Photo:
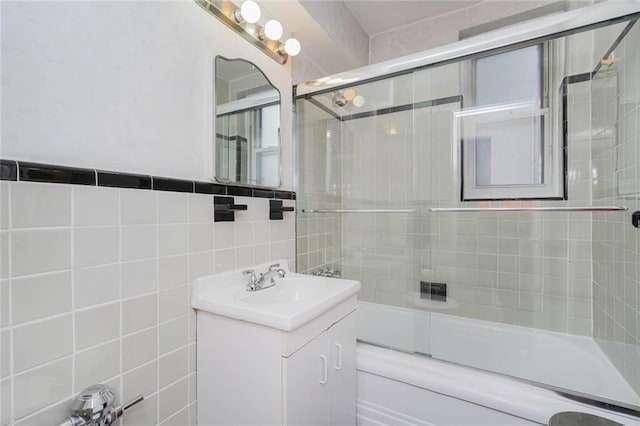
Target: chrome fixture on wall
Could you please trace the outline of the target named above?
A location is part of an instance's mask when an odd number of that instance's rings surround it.
[[[284,31],[282,25],[275,19],[268,20],[262,27],[259,23],[261,12],[259,5],[254,0],[245,0],[240,7],[228,0],[195,0],[197,4],[209,12],[252,44],[281,64],[285,64],[290,56],[296,56],[300,51],[301,47],[299,41],[292,37],[283,42],[279,41]]]
[[[86,388],[73,399],[70,406],[71,415],[58,426],[106,426],[115,423],[119,417],[123,415],[126,410],[143,400],[143,396],[139,395],[125,405],[113,405],[116,398],[116,391],[107,385],[97,384]]]

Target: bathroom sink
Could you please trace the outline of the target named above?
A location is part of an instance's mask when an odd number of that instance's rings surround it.
[[[193,282],[194,290],[192,300],[192,307],[198,310],[258,324],[286,331],[291,331],[310,321],[356,294],[360,289],[359,281],[311,276],[290,272],[286,260],[278,260],[252,267],[257,273],[267,271],[270,264],[277,263],[287,272],[285,278],[276,278],[276,284],[268,288],[255,291],[246,291],[247,278],[241,273],[245,268],[198,278]]]
[[[252,304],[266,304],[299,303],[310,297],[316,297],[328,290],[329,286],[327,281],[313,279],[309,279],[306,276],[302,277],[287,277],[277,280],[277,285],[262,290],[250,292],[246,290],[241,299],[244,302]]]

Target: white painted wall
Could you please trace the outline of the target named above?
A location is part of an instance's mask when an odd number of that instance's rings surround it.
[[[501,1],[483,2],[411,24],[376,34],[371,35],[370,42],[370,48],[369,63],[372,64],[448,44],[459,40],[458,36],[460,30],[475,26],[535,8],[551,2],[547,0],[533,0],[529,1]]]
[[[216,55],[250,60],[261,68],[282,93],[282,141],[283,189],[292,189],[291,74],[290,65],[280,65],[242,39],[190,0],[163,2],[7,2],[2,1],[2,121],[0,157],[14,159],[203,180],[213,180],[213,60]]]

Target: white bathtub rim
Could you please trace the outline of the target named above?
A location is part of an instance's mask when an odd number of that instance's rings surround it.
[[[616,413],[565,398],[552,391],[517,380],[467,367],[421,357],[364,343],[358,343],[357,370],[384,377],[486,407],[535,422],[547,424],[552,415],[564,411],[579,411],[601,416],[631,426],[640,426],[640,419],[621,413]]]

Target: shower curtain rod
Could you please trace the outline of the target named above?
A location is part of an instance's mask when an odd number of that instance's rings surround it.
[[[553,212],[601,212],[622,211],[626,211],[629,209],[625,206],[580,206],[574,207],[570,206],[566,207],[524,207],[472,207],[462,208],[458,207],[452,208],[430,208],[429,212],[509,212],[530,211]]]

